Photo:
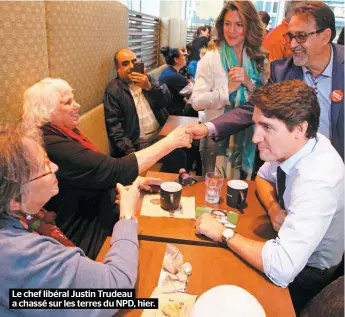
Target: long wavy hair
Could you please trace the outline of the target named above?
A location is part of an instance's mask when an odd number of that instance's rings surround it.
[[[241,18],[245,31],[245,41],[244,43],[247,48],[247,53],[249,57],[257,62],[258,70],[261,71],[263,70],[264,59],[267,57],[267,53],[262,47],[262,43],[265,33],[265,27],[256,9],[251,1],[230,1],[226,2],[221,12],[216,21],[215,26],[218,36],[218,45],[225,40],[223,26],[224,28],[224,18],[228,11],[237,11]]]

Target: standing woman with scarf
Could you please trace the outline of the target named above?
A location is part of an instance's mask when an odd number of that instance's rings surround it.
[[[218,36],[217,46],[215,50],[207,52],[199,64],[191,101],[193,108],[198,111],[205,110],[205,121],[209,121],[247,102],[249,96],[257,87],[265,84],[269,76],[269,72],[265,71],[268,67],[266,60],[266,52],[260,47],[264,36],[265,28],[252,2],[248,1],[230,1],[225,4],[215,24]],[[227,177],[245,179],[250,179],[252,175],[255,156],[255,146],[252,141],[254,126],[251,126],[228,138],[216,142],[210,138],[201,140],[200,149],[203,166],[203,174],[215,171]]]

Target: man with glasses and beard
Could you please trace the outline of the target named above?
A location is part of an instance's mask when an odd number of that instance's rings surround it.
[[[293,9],[293,15],[289,23],[288,31],[285,36],[290,43],[292,53],[292,57],[271,63],[271,74],[270,83],[292,79],[300,79],[315,90],[321,108],[319,132],[329,138],[344,161],[344,47],[331,43],[336,35],[334,12],[323,2],[305,2]]]
[[[292,56],[271,63],[271,76],[268,84],[294,79],[302,80],[316,91],[321,110],[319,132],[329,139],[344,161],[344,47],[336,44],[331,44],[336,34],[334,13],[327,5],[319,1],[309,2],[305,1],[293,8],[292,16],[285,36],[290,43]],[[204,125],[191,125],[187,130],[196,140],[205,137],[223,137],[234,134],[252,124],[253,106],[247,103],[234,109]]]

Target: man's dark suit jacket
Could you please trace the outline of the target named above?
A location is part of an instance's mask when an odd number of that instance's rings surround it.
[[[254,106],[250,104],[244,104],[211,121],[215,126],[217,130],[217,134],[216,137],[223,137],[234,134],[253,124],[252,118]],[[331,142],[344,161],[344,98],[339,103],[331,101],[331,115],[332,137]],[[294,65],[292,56],[288,58],[272,62],[271,65],[271,76],[268,83],[273,83],[296,79],[303,80],[303,74],[302,67]],[[344,92],[344,47],[336,44],[332,44],[334,55],[333,60],[332,83],[332,91],[336,90],[340,90]]]

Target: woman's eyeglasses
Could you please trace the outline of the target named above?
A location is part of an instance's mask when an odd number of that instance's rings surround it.
[[[44,177],[53,173],[53,170],[51,168],[51,162],[47,156],[45,160],[45,164],[48,168],[50,170],[48,171],[47,172],[43,174],[33,178],[34,179],[31,179],[24,184],[26,184],[36,180]]]
[[[42,178],[48,175],[53,173],[53,172],[49,166],[50,171],[43,174],[32,179],[27,182],[26,183],[26,184],[38,179]]]
[[[295,39],[297,43],[302,44],[306,42],[308,37],[311,35],[316,34],[318,34],[324,31],[326,29],[319,29],[319,30],[312,32],[306,33],[308,32],[298,32],[295,34],[294,34],[290,32],[285,33],[284,36],[287,39],[288,43],[291,43],[292,39]]]

